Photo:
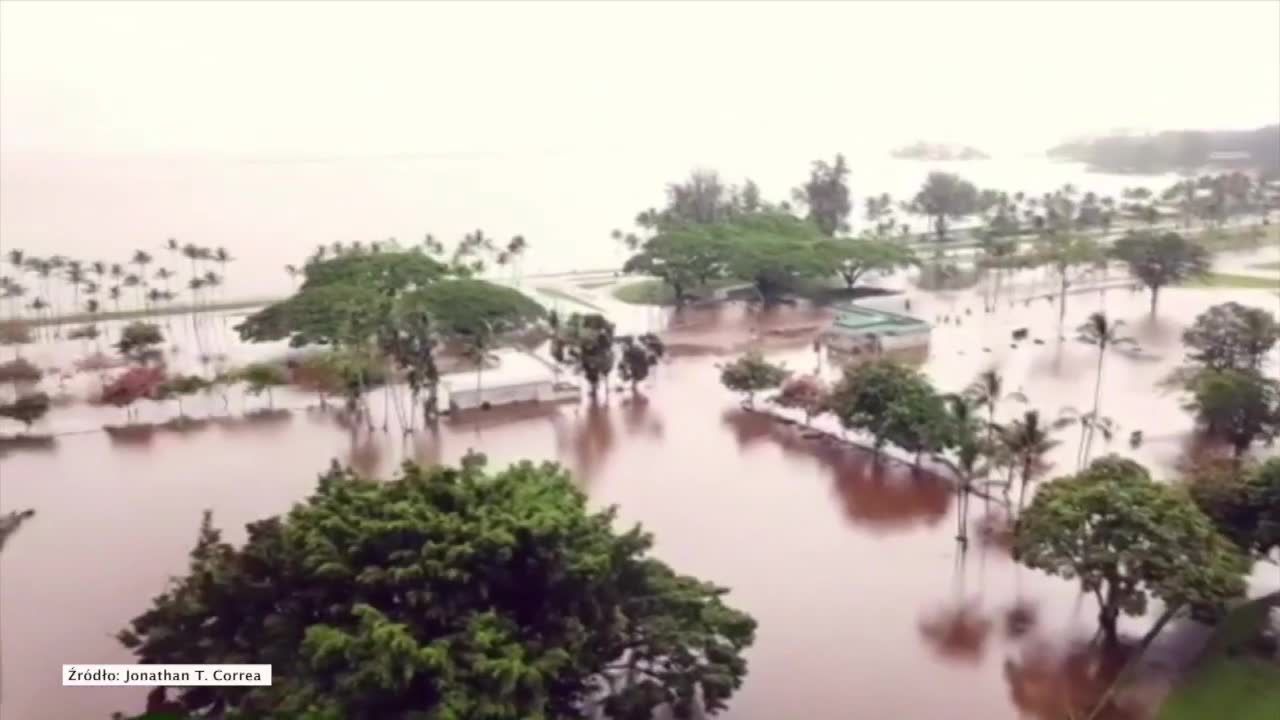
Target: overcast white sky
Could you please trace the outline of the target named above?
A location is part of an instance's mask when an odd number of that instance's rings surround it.
[[[625,3],[499,4],[286,2],[0,3],[0,148],[90,152],[170,152],[360,154],[405,152],[508,151],[660,144],[834,142],[840,147],[877,147],[917,138],[1036,150],[1074,133],[1111,128],[1251,127],[1280,120],[1280,2],[1218,2],[945,3]]]

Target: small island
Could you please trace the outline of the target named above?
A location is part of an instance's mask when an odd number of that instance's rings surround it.
[[[939,162],[956,161],[985,160],[990,158],[987,154],[980,150],[971,146],[964,146],[936,143],[929,143],[921,141],[910,145],[897,148],[891,152],[892,158],[901,159]]]

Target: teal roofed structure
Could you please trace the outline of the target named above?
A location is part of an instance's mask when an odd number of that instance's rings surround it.
[[[879,356],[887,352],[928,349],[932,329],[930,323],[914,316],[872,308],[852,302],[836,305],[834,322],[822,335],[822,342],[832,350],[853,355]]]

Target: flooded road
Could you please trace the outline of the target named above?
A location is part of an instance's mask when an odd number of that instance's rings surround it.
[[[1070,584],[1016,566],[999,547],[976,541],[962,558],[954,541],[956,502],[947,481],[852,449],[805,439],[797,430],[744,411],[718,381],[716,349],[752,335],[752,328],[811,327],[822,314],[805,308],[755,313],[729,307],[683,318],[682,342],[694,349],[661,366],[637,399],[616,390],[606,403],[475,415],[441,423],[439,431],[402,440],[395,432],[352,433],[329,415],[303,411],[268,422],[233,421],[121,443],[99,432],[64,436],[51,451],[20,451],[0,458],[3,509],[37,509],[0,556],[0,619],[3,695],[0,716],[22,720],[107,717],[112,710],[138,710],[139,693],[126,688],[60,688],[60,664],[126,662],[132,659],[112,637],[185,565],[204,508],[234,543],[244,539],[244,523],[281,512],[305,496],[333,457],[371,474],[387,475],[401,459],[455,463],[471,448],[484,452],[494,466],[525,458],[560,461],[573,470],[595,506],[618,504],[622,523],[639,522],[656,535],[655,553],[675,568],[733,589],[728,599],[760,622],[747,679],[725,716],[731,720],[882,718],[1054,718],[1071,697],[1097,693],[1099,665],[1083,648],[1094,633],[1096,608]],[[914,311],[930,320],[944,313],[959,319],[936,327],[926,371],[943,391],[959,390],[987,366],[1001,368],[1008,388],[1027,392],[1031,407],[1051,416],[1091,398],[1097,356],[1093,347],[1057,340],[1056,305],[1019,299],[988,317],[971,291],[948,296],[913,295]],[[1112,446],[1168,477],[1181,460],[1191,423],[1175,396],[1156,392],[1154,382],[1181,359],[1180,329],[1208,305],[1230,299],[1275,309],[1280,299],[1264,291],[1167,291],[1156,320],[1146,318],[1147,296],[1114,291],[1071,296],[1065,327],[1072,328],[1103,303],[1140,340],[1142,353],[1109,355],[1104,366],[1102,410],[1120,426],[1120,437],[1141,428],[1147,441],[1135,451],[1119,440]],[[792,335],[766,334],[767,353],[796,370],[836,371],[811,350],[804,330]],[[1154,651],[1153,674],[1185,657],[1200,629],[1174,626]],[[122,421],[118,409],[77,406],[58,410],[83,426]],[[1069,470],[1075,437],[1064,430],[1050,476]],[[303,405],[313,398],[280,391],[276,405]],[[1011,348],[1010,330],[1028,326],[1032,338]],[[1000,415],[1020,414],[1024,406],[1009,401]],[[1136,633],[1146,624],[1129,620],[1122,627]],[[1258,579],[1275,584],[1273,571]]]

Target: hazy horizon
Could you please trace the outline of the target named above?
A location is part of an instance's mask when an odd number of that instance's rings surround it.
[[[800,157],[837,150],[874,153],[915,140],[970,144],[994,153],[1037,153],[1069,137],[1123,128],[1147,130],[1253,128],[1280,120],[1280,2],[952,4],[728,3],[425,3],[5,3],[0,4],[0,151],[17,152],[361,157],[387,155],[546,153],[661,147],[666,150],[785,145]]]

